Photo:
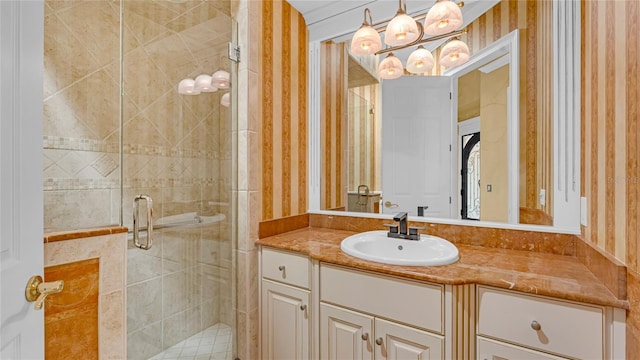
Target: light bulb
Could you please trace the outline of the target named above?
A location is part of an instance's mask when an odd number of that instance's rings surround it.
[[[179,94],[188,95],[195,95],[200,94],[200,91],[195,89],[195,81],[192,79],[189,78],[181,80],[178,86],[178,92]]]
[[[402,75],[404,71],[401,63],[399,59],[392,54],[394,53],[390,53],[379,65],[378,70],[378,74],[380,78],[385,79],[394,79],[398,78]]]
[[[380,50],[382,46],[380,36],[377,31],[367,24],[363,24],[362,26],[354,35],[351,42],[351,53],[358,55],[366,55],[373,54]]]
[[[426,73],[431,71],[434,65],[433,55],[421,45],[414,51],[410,55],[407,61],[406,68],[408,72],[416,74]]]
[[[204,74],[203,74],[196,77],[194,86],[196,91],[205,92],[210,92],[218,90],[214,88],[211,83],[211,76]]]
[[[230,74],[227,72],[223,70],[219,70],[214,73],[211,77],[212,78],[211,82],[213,86],[219,89],[228,89],[230,86]]]
[[[221,98],[221,105],[225,107],[229,107],[230,105],[230,93],[225,93]]]
[[[429,35],[442,35],[457,30],[463,23],[462,13],[459,6],[450,0],[438,0],[431,8],[428,12],[424,24],[424,32]]]
[[[413,18],[405,14],[403,10],[399,9],[397,14],[388,24],[385,31],[385,44],[392,46],[400,46],[408,44],[416,40],[420,34],[418,28],[417,24]]]
[[[440,64],[448,68],[458,66],[465,63],[469,60],[470,56],[470,52],[468,47],[465,43],[461,41],[456,39],[449,42],[443,47],[440,56]]]

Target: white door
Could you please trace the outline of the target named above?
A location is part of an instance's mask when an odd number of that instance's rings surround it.
[[[28,279],[33,275],[43,275],[43,214],[42,163],[42,117],[44,6],[43,1],[0,1],[0,218],[0,359],[44,359],[44,319],[42,310],[35,311],[33,305],[25,300],[25,289]]]
[[[376,360],[394,359],[404,359],[427,360],[444,359],[444,338],[438,335],[429,333],[425,331],[376,318],[375,321],[376,343],[375,355]]]
[[[373,360],[373,346],[374,342],[373,325],[373,317],[323,303],[320,306],[320,358],[326,360],[340,360],[344,359],[363,360]]]
[[[309,359],[309,314],[311,310],[309,306],[310,291],[298,289],[293,287],[272,282],[267,280],[262,280],[262,360],[278,360],[282,359],[295,360]]]
[[[407,76],[392,80],[384,80],[382,87],[382,183],[383,213],[395,213],[403,211],[416,216],[418,207],[428,207],[424,212],[424,216],[452,218],[453,213],[450,201],[452,189],[451,170],[452,163],[451,154],[451,102],[450,95],[451,81],[449,77],[436,77]]]

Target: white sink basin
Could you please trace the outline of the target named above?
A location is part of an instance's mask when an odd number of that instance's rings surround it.
[[[422,266],[434,266],[451,264],[459,260],[459,256],[458,249],[450,242],[446,240],[435,236],[421,234],[420,240],[407,240],[388,237],[385,230],[365,232],[353,235],[345,239],[341,243],[341,249],[346,253],[355,257],[376,262],[399,265]]]

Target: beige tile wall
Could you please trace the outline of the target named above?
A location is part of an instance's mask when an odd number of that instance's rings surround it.
[[[258,224],[262,213],[260,183],[262,168],[259,149],[260,145],[261,94],[257,85],[261,82],[260,61],[261,6],[260,2],[248,0],[233,0],[232,5],[233,16],[238,23],[238,41],[242,51],[238,71],[238,183],[235,191],[238,197],[238,247],[236,252],[237,264],[237,302],[236,306],[238,346],[237,356],[241,359],[258,359],[258,288],[257,284],[258,274],[257,251],[254,243],[258,238]]]

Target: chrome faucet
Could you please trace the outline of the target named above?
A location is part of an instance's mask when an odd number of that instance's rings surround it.
[[[399,224],[383,224],[389,228],[389,232],[388,230],[387,236],[393,238],[398,238],[410,240],[419,240],[421,235],[417,232],[425,227],[408,227],[407,224],[408,215],[407,212],[401,212],[393,216],[393,220],[399,222]]]
[[[399,222],[399,233],[405,235],[407,235],[407,219],[408,215],[407,212],[403,212],[396,214],[393,218],[393,220]]]

